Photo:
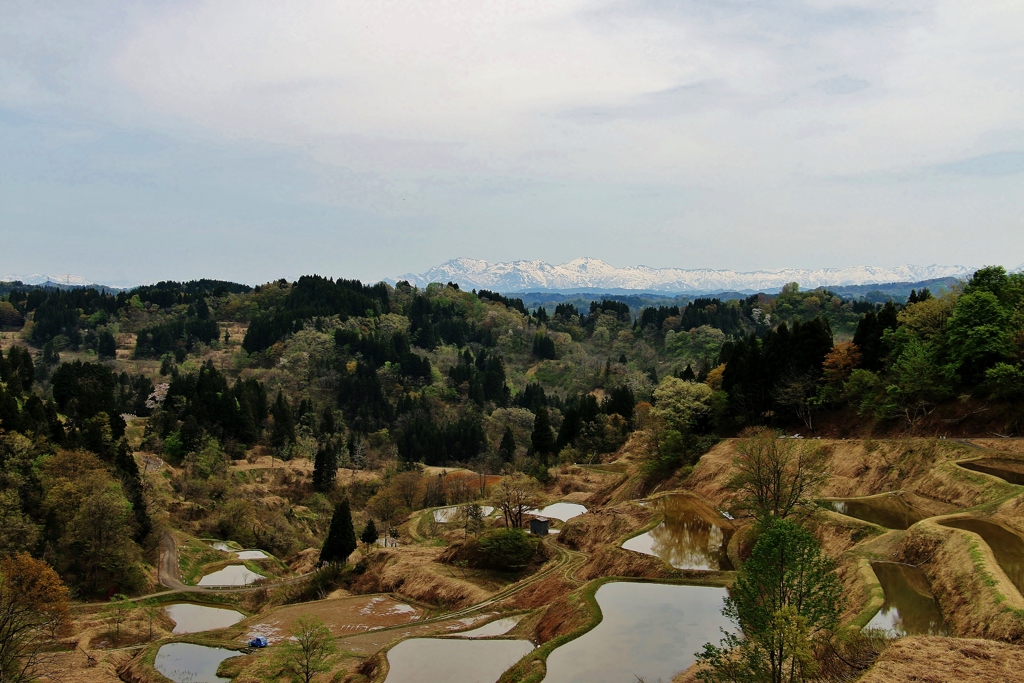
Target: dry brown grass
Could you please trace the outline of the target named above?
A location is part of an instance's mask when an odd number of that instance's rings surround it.
[[[390,592],[406,596],[415,601],[452,608],[465,607],[482,601],[491,596],[493,591],[486,590],[470,580],[461,576],[460,570],[435,563],[438,553],[436,548],[413,546],[404,546],[395,550],[374,552],[368,558],[366,571],[352,584],[351,591],[358,593]]]
[[[924,521],[911,528],[906,534],[897,552],[896,560],[919,566],[929,579],[932,590],[954,635],[965,637],[981,637],[1016,642],[1024,640],[1024,599],[997,564],[990,548],[975,535],[965,531],[944,527],[929,521]]]
[[[904,638],[893,643],[880,657],[873,668],[860,679],[861,683],[903,683],[909,681],[924,683],[1007,683],[1024,681],[1024,649],[1017,646],[986,640],[920,636]]]
[[[1024,439],[1018,438],[997,438],[983,439],[970,439],[971,443],[975,444],[984,448],[1011,454],[1017,454],[1024,455]]]
[[[1010,491],[1009,485],[994,477],[979,476],[955,465],[954,461],[973,456],[967,447],[954,442],[929,439],[910,439],[883,441],[822,439],[799,442],[796,447],[825,449],[828,454],[826,465],[829,477],[819,493],[824,497],[858,497],[899,490],[909,491],[915,498],[912,502],[931,514],[944,514],[954,507],[968,507],[998,500]],[[733,497],[728,485],[736,452],[737,440],[724,440],[703,456],[683,486],[716,505],[728,507]]]

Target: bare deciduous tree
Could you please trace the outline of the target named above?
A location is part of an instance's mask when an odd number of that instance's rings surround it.
[[[762,428],[747,433],[746,438],[740,440],[737,446],[738,456],[732,461],[736,473],[730,482],[730,488],[739,494],[740,508],[745,510],[761,523],[788,517],[807,503],[824,481],[826,474],[824,468],[826,453],[817,444],[782,438],[773,430]]]
[[[524,515],[527,511],[536,507],[539,503],[539,499],[536,481],[522,474],[515,474],[502,477],[493,491],[493,502],[496,508],[500,510],[505,519],[506,527],[522,528]]]

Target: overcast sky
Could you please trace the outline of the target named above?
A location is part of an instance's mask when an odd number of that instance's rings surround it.
[[[2,0],[0,4],[0,274],[76,273],[104,283],[209,276],[253,283],[310,272],[367,279],[422,271],[457,255],[490,260],[541,259],[557,264],[586,254],[615,264],[738,269],[914,264],[1024,263],[1024,3],[1019,0],[687,0],[319,1],[243,0],[140,2]]]

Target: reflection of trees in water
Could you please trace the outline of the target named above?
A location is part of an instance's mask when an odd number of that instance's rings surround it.
[[[928,582],[923,575],[915,575],[920,570],[896,564],[876,562],[871,565],[883,588],[885,601],[882,607],[866,628],[877,628],[886,630],[898,635],[948,635],[948,629],[936,602],[933,597],[922,593],[914,587],[913,583]]]
[[[665,516],[664,522],[649,532],[652,542],[650,551],[675,567],[680,569],[719,570],[722,566],[727,538],[722,528],[707,521],[698,511],[699,502],[687,496],[667,496],[657,499],[656,506]]]

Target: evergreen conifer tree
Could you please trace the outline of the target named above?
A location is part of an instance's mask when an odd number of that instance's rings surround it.
[[[104,331],[99,334],[97,350],[100,357],[112,358],[116,357],[116,343],[112,334],[108,331]]]
[[[501,442],[498,449],[498,452],[504,462],[511,462],[515,455],[516,447],[514,436],[510,427],[506,426]]]
[[[350,554],[356,549],[357,545],[348,499],[343,499],[335,507],[327,537],[322,547],[319,559],[319,565],[335,563],[345,563]]]
[[[371,517],[365,526],[360,536],[360,540],[369,546],[375,544],[379,538],[379,534],[373,519]]]
[[[326,493],[332,490],[334,486],[338,467],[337,446],[331,442],[320,446],[315,455],[314,462],[314,468],[312,477],[314,489],[319,492]]]
[[[531,440],[534,451],[542,463],[546,465],[548,461],[548,457],[553,451],[555,443],[555,437],[550,424],[550,417],[547,408],[542,406],[537,409]]]
[[[132,509],[136,522],[135,541],[140,541],[148,535],[152,528],[152,524],[143,494],[143,483],[131,448],[125,439],[121,439],[115,450],[113,463],[121,479],[125,494],[132,505]]]
[[[271,411],[274,421],[271,436],[271,442],[273,446],[279,449],[283,449],[289,444],[295,442],[295,426],[290,407],[284,398],[283,392],[279,391],[273,407]]]

